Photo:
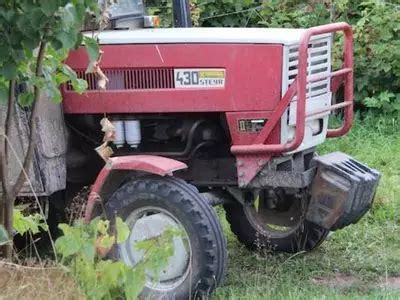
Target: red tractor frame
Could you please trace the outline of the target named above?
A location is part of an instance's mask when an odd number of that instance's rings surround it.
[[[116,214],[124,219],[131,231],[128,241],[114,247],[110,256],[134,267],[144,256],[134,246],[140,241],[159,237],[168,228],[180,229],[184,234],[173,239],[174,253],[158,277],[148,271],[145,289],[141,297],[177,299],[186,299],[200,295],[209,295],[224,279],[227,255],[225,237],[213,206],[223,205],[233,233],[250,249],[258,249],[260,244],[277,251],[295,252],[312,250],[325,240],[329,232],[357,222],[371,207],[380,174],[339,151],[318,157],[314,149],[326,139],[345,135],[351,129],[353,117],[353,38],[351,26],[343,22],[304,29],[198,28],[137,29],[155,19],[144,17],[143,2],[139,0],[121,1],[133,9],[131,13],[117,7],[114,11],[123,15],[113,18],[114,29],[97,34],[103,53],[100,66],[109,79],[107,90],[100,90],[95,74],[86,74],[88,58],[83,47],[70,53],[66,63],[88,82],[88,91],[81,95],[76,94],[68,84],[63,87],[63,107],[47,103],[41,110],[37,149],[30,175],[36,194],[50,206],[50,215],[61,216],[83,186],[92,186],[86,205],[85,218],[87,222],[100,215],[114,221]],[[115,136],[109,145],[115,153],[104,162],[94,149],[104,142],[100,122],[106,116],[113,125]],[[340,70],[331,71],[332,33],[343,32],[343,63]],[[175,26],[186,27],[190,26],[188,1],[175,0]],[[328,130],[329,112],[342,109],[342,127]],[[22,125],[27,113],[18,108],[20,119],[13,136],[23,139],[29,129]],[[34,196],[26,187],[19,196]],[[344,101],[331,103],[335,94]]]

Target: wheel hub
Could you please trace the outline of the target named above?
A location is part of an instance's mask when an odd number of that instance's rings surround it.
[[[304,203],[302,199],[296,199],[289,204],[284,210],[267,207],[269,206],[267,204],[269,200],[263,193],[255,202],[250,205],[245,206],[244,210],[247,217],[252,226],[257,229],[262,231],[267,236],[274,238],[280,238],[289,235],[295,231],[300,225],[302,221],[303,210],[302,207]],[[285,197],[279,200],[286,201],[289,199]]]
[[[160,209],[151,208],[153,209],[143,209],[131,213],[128,217],[126,221],[131,230],[130,234],[126,242],[121,245],[119,250],[121,259],[129,266],[134,266],[143,259],[144,251],[136,249],[136,245],[140,242],[157,238],[161,236],[167,229],[173,229],[182,230],[183,226],[171,215],[167,212]],[[189,270],[191,251],[188,238],[186,233],[172,238],[173,254],[169,258],[166,267],[161,270],[160,274],[155,274],[150,270],[146,271],[147,279],[146,285],[154,289],[163,290],[168,290],[174,288],[184,281]]]

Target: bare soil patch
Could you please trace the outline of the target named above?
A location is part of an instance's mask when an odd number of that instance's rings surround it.
[[[355,276],[342,274],[337,274],[331,277],[321,277],[313,278],[311,281],[315,284],[326,286],[333,289],[346,290],[354,288],[365,290],[373,289],[377,288],[393,290],[400,290],[400,276],[394,276],[382,277],[376,282],[365,282]]]
[[[395,276],[397,277],[392,277],[384,278],[383,277],[382,282],[380,285],[380,287],[388,289],[393,289],[400,290],[400,276]]]

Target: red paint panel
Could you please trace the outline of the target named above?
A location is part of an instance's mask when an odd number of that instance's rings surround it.
[[[282,45],[228,44],[172,44],[170,45],[106,45],[101,48],[104,52],[101,63],[101,67],[104,71],[116,69],[121,70],[150,68],[148,69],[183,68],[226,68],[226,88],[210,89],[153,89],[149,90],[139,89],[125,90],[89,91],[82,95],[78,95],[74,92],[63,90],[64,98],[64,112],[69,113],[144,113],[167,112],[217,112],[240,111],[272,111],[280,99],[281,93],[282,63]],[[85,70],[88,63],[87,55],[84,49],[80,49],[71,53],[66,63],[78,71]],[[168,74],[164,74],[166,82],[173,81]]]
[[[239,120],[249,120],[264,119],[268,122],[272,117],[274,113],[270,111],[264,111],[262,112],[232,112],[226,113],[226,117],[232,141],[232,145],[246,145],[253,144],[257,137],[259,136],[260,132],[252,132],[254,133],[247,132],[243,132],[239,130]],[[267,144],[275,144],[280,142],[280,123],[275,126],[267,140]]]
[[[162,176],[171,175],[178,170],[186,169],[187,165],[182,162],[168,158],[158,156],[144,155],[132,155],[128,156],[123,156],[111,158],[110,157],[109,162],[105,167],[114,170],[130,170],[141,171]]]

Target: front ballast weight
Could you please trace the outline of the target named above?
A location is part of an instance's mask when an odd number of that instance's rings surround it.
[[[307,220],[324,228],[333,231],[358,222],[372,206],[373,201],[381,174],[376,170],[372,169],[341,152],[335,152],[314,158],[313,163],[317,166],[317,171],[311,187],[311,197],[306,216]]]

